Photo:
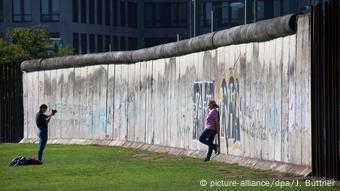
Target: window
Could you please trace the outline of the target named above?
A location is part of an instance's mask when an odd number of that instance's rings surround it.
[[[97,52],[103,52],[103,36],[102,35],[98,35],[97,38]]]
[[[187,3],[179,3],[177,4],[178,10],[178,14],[177,12],[176,20],[175,20],[177,24],[176,26],[179,27],[185,27],[187,26],[188,10],[187,10],[188,8]]]
[[[53,51],[58,52],[58,49],[62,47],[63,47],[63,42],[60,37],[60,33],[58,32],[50,32],[49,35],[49,37],[53,44]]]
[[[187,23],[188,11],[187,3],[145,3],[144,5],[145,9],[144,14],[144,24],[146,28],[165,27],[173,28],[186,27]]]
[[[177,40],[176,37],[169,37],[167,38],[145,38],[144,41],[144,45],[145,47],[149,47],[158,45],[166,43],[173,42]]]
[[[263,0],[259,0],[256,5],[257,7],[257,12],[256,10],[257,15],[256,17],[256,21],[260,21],[265,19],[265,2]]]
[[[299,11],[304,11],[308,9],[308,6],[311,6],[311,1],[309,0],[300,0],[299,3]]]
[[[307,10],[310,5],[311,7],[311,3],[314,1],[306,0],[298,0],[300,1],[294,0],[273,0],[272,5],[273,3],[273,17],[277,17],[279,16],[297,12],[299,12]],[[263,0],[261,0],[265,2],[265,6],[267,5],[267,1]]]
[[[105,49],[106,53],[107,51],[111,51],[111,36],[107,35],[105,37]]]
[[[78,21],[78,0],[73,0],[72,3],[72,12],[73,22],[77,23]]]
[[[128,2],[128,27],[133,28],[137,28],[137,3],[132,2]]]
[[[294,0],[282,0],[283,2],[283,13],[284,15],[289,14],[295,12],[299,11],[298,10],[298,1]]]
[[[87,52],[87,36],[84,32],[82,35],[81,33],[81,52],[82,54],[86,54]]]
[[[138,46],[138,42],[137,38],[133,37],[129,37],[128,40],[128,50],[136,50]]]
[[[94,0],[89,0],[89,22],[90,24],[94,24],[95,20],[95,4]]]
[[[231,1],[225,0],[223,1],[213,1],[215,2],[207,1],[201,1],[198,6],[198,11],[199,25],[202,27],[210,28],[211,27],[212,13],[211,11],[213,10],[213,22],[214,28],[219,27],[231,27],[243,24],[244,22],[244,3],[241,1]],[[257,2],[260,2],[262,0],[257,0]]]
[[[169,24],[171,20],[171,10],[169,8],[171,5],[171,3],[160,3],[157,5],[156,12],[156,25],[162,27],[167,27],[171,26]]]
[[[282,13],[281,8],[282,8],[281,4],[281,0],[274,0],[273,2],[273,6],[274,10],[273,8],[274,13],[274,17],[277,17],[282,15]]]
[[[153,26],[153,22],[154,24],[153,18],[154,10],[153,12],[154,7],[152,3],[145,3],[144,6],[144,26],[148,28],[154,27]]]
[[[88,21],[85,20],[87,20],[86,16],[87,18],[86,12],[87,8],[86,10],[86,1],[84,0],[79,1],[81,2],[80,6],[81,10],[80,11],[81,19],[81,23],[85,23],[84,24]]]
[[[50,32],[49,35],[50,38],[60,38],[60,33],[58,32]]]
[[[124,27],[125,25],[125,16],[126,14],[125,11],[126,13],[125,8],[126,8],[125,3],[124,1],[120,1],[120,26]]]
[[[113,0],[112,3],[112,24],[113,26],[117,26],[118,24],[118,2],[117,0]]]
[[[238,25],[242,25],[244,22],[244,5],[243,7],[239,7],[235,6],[236,7],[231,7],[231,20],[230,27],[236,26]]]
[[[117,36],[113,36],[112,39],[112,49],[113,51],[117,51],[119,49],[118,46],[119,45],[118,42],[118,37]]]
[[[13,7],[12,5],[13,11],[12,9],[13,15],[13,22],[31,22],[32,20],[32,15],[31,0],[13,0]]]
[[[97,0],[97,23],[98,25],[102,25],[103,16],[102,14],[103,10],[102,12],[103,9],[102,4],[103,6],[102,1],[103,0]]]
[[[212,3],[210,2],[201,2],[199,5],[199,10],[200,8],[199,12],[200,24],[202,27],[206,27],[210,26],[211,22],[211,15]]]
[[[110,7],[110,0],[105,0],[105,7],[104,5],[105,9],[105,25],[109,26],[111,22],[111,18]]]
[[[120,50],[126,50],[126,38],[122,36],[120,38]]]
[[[231,8],[229,4],[229,2],[222,2],[221,6],[222,6],[220,10],[220,19],[218,19],[218,26],[228,26],[230,22],[230,8]]]
[[[257,12],[256,21],[259,21],[272,18],[274,17],[275,12],[277,12],[277,8],[276,11],[274,5],[275,5],[275,1],[258,0],[256,6],[257,4]]]
[[[3,0],[0,0],[0,22],[3,22],[4,20],[3,7]]]
[[[74,53],[77,54],[79,53],[79,37],[78,33],[73,33],[73,43]]]
[[[95,35],[94,34],[90,34],[89,37],[89,47],[90,53],[94,53],[96,51],[95,46]]]
[[[59,0],[41,0],[41,21],[44,22],[58,22],[60,18],[59,7]]]
[[[186,3],[171,3],[170,10],[171,8],[171,17],[170,26],[173,27],[186,27],[187,25],[187,7]]]
[[[214,11],[212,12],[214,13],[213,17],[214,23],[214,28],[219,28],[224,27],[224,28],[228,27],[232,27],[236,25],[243,24],[243,14],[241,17],[241,14],[244,4],[237,2],[236,5],[231,5],[232,2],[228,1],[221,1],[219,2],[213,2],[212,7],[210,5],[206,5],[204,9],[205,12],[201,15],[202,20],[201,21],[201,25],[205,27],[210,27],[211,19],[211,7]],[[232,18],[234,18],[234,21],[232,21]],[[259,2],[260,0],[256,1]],[[210,8],[210,13],[209,11]],[[236,19],[236,24],[235,22]]]

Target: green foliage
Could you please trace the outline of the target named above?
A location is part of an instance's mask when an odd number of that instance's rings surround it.
[[[30,28],[13,28],[8,30],[7,35],[11,41],[12,41],[17,45],[22,47],[30,56],[30,58],[46,58],[54,56],[52,50],[53,46],[52,42],[49,38],[46,29],[41,26],[36,26],[38,27]]]
[[[43,26],[38,26],[31,28],[13,28],[8,30],[7,33],[9,40],[12,44],[7,43],[0,39],[0,63],[17,62],[21,62],[28,59],[45,58],[60,56],[72,55],[74,50],[70,47],[66,47],[60,48],[54,44],[50,39],[46,30]]]
[[[30,58],[29,54],[19,45],[7,44],[0,38],[0,64],[3,63],[9,63],[13,62],[22,61]]]
[[[149,152],[140,150],[117,147],[70,145],[47,145],[43,157],[44,165],[37,165],[13,167],[8,167],[10,160],[19,155],[31,157],[36,155],[37,149],[37,144],[0,144],[0,190],[4,191],[23,190],[47,191],[50,190],[73,190],[77,191],[112,190],[127,191],[140,190],[151,191],[155,190],[166,191],[177,191],[175,190],[194,191],[203,190],[207,191],[224,190],[234,190],[238,191],[243,190],[255,191],[262,190],[275,190],[279,191],[284,190],[309,191],[313,190],[322,191],[332,191],[339,190],[340,186],[332,187],[307,187],[303,185],[303,180],[299,181],[302,186],[284,187],[281,189],[278,185],[272,188],[266,187],[220,187],[200,186],[200,180],[204,179],[209,181],[216,180],[232,181],[233,180],[269,180],[276,179],[290,181],[298,179],[303,179],[303,177],[297,177],[291,174],[284,174],[267,170],[266,171],[241,167],[236,164],[228,164],[216,161],[203,162],[204,159]]]
[[[60,48],[59,48],[57,52],[56,56],[60,57],[65,56],[73,55],[74,53],[74,49],[72,47],[68,46]]]

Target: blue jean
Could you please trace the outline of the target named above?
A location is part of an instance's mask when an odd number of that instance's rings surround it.
[[[43,152],[47,142],[48,136],[48,132],[47,128],[39,128],[39,139],[38,154],[38,160],[40,160],[41,162],[42,158]]]
[[[213,144],[214,138],[216,134],[216,131],[211,129],[205,129],[201,135],[199,139],[199,141],[208,146],[208,152],[206,158],[209,159],[210,159],[214,145],[215,147],[217,146]]]

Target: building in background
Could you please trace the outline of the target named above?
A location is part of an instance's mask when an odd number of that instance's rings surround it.
[[[0,0],[0,35],[5,38],[6,29],[14,27],[31,27],[39,25],[44,25],[46,26],[51,38],[62,41],[62,45],[69,45],[74,47],[76,54],[80,54],[118,50],[130,50],[139,48],[144,46],[142,40],[142,32],[137,29],[144,26],[138,26],[138,14],[142,14],[138,7],[144,4],[137,0],[44,0]]]
[[[229,28],[240,25],[250,23],[285,15],[292,13],[304,11],[310,8],[311,5],[317,1],[309,0],[222,0],[218,1],[206,0],[192,0],[192,17],[197,19],[193,19],[192,26],[193,29],[191,35],[197,35],[207,33],[213,31]]]
[[[73,46],[76,54],[80,54],[122,50],[132,50],[188,38],[213,31],[224,29],[244,24],[275,17],[303,10],[312,4],[312,0],[190,0],[71,0],[0,0],[0,36],[5,38],[6,29],[14,27],[30,27],[38,25],[45,25],[52,39],[56,40],[60,44]]]

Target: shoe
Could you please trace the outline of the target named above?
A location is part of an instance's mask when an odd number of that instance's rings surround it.
[[[210,159],[209,158],[205,158],[204,161],[205,162],[209,161]]]

